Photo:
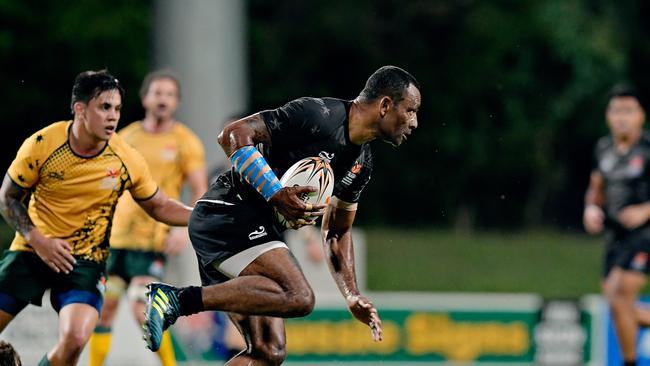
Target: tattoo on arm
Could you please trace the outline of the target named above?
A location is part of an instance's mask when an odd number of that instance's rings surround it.
[[[0,189],[0,213],[9,224],[25,238],[34,226],[34,225],[28,214],[27,208],[24,202],[25,198],[29,195],[30,191],[22,187],[21,187],[12,181],[9,175],[5,175],[4,181]]]

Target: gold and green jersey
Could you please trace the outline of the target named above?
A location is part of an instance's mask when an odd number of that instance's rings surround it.
[[[187,176],[196,171],[205,169],[205,155],[203,146],[199,138],[188,128],[176,121],[170,131],[163,133],[150,133],[145,130],[141,121],[137,121],[119,131],[119,136],[143,155],[149,166],[155,181],[163,192],[168,196],[175,199],[180,197],[183,184]],[[164,241],[169,229],[168,226],[152,219],[137,205],[129,194],[125,194],[118,203],[110,243],[112,248],[151,251],[162,251],[164,247]]]
[[[146,162],[138,152],[116,135],[112,136],[102,151],[95,156],[85,157],[77,155],[70,147],[69,136],[73,121],[63,121],[52,124],[29,137],[24,141],[8,171],[10,178],[21,187],[32,190],[27,213],[35,225],[44,236],[66,240],[72,246],[72,254],[77,258],[103,262],[107,259],[111,224],[116,205],[121,194],[127,190],[138,200],[145,200],[153,196],[157,190],[157,185],[151,176]],[[33,247],[17,232],[9,250],[33,251]]]

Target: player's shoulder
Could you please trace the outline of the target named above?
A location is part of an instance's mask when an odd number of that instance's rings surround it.
[[[118,132],[119,135],[123,138],[127,138],[133,135],[142,131],[143,131],[142,121],[141,120],[137,120],[121,128]]]
[[[176,136],[182,139],[187,138],[194,138],[198,139],[198,137],[194,131],[189,127],[185,124],[179,121],[176,121],[172,129],[172,133]]]
[[[614,143],[613,139],[611,135],[605,135],[598,139],[597,143],[596,144],[596,150],[598,151],[602,151],[613,148],[614,147]]]
[[[72,121],[69,120],[65,121],[61,121],[53,123],[37,131],[30,136],[27,141],[32,143],[36,146],[39,146],[44,148],[51,147],[58,147],[66,142],[68,137],[69,131]]]
[[[109,143],[110,148],[117,154],[120,158],[127,159],[134,155],[138,156],[140,155],[134,147],[128,143],[124,136],[129,134],[120,133],[116,133],[110,138]]]
[[[647,148],[650,148],[650,132],[644,130],[641,136],[640,140],[640,144]]]

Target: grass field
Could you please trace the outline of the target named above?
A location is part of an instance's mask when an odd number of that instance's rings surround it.
[[[554,232],[531,232],[499,233],[485,232],[470,234],[460,234],[448,231],[428,229],[367,229],[368,286],[371,290],[382,291],[514,292],[537,293],[545,297],[578,297],[584,294],[599,292],[601,261],[602,239],[585,235]],[[0,242],[5,248],[13,237],[13,232],[0,220]]]
[[[554,232],[485,233],[463,234],[423,229],[414,230],[379,229],[367,231],[368,263],[368,287],[373,290],[392,290],[474,292],[528,292],[537,293],[545,297],[578,297],[584,294],[599,292],[601,263],[602,239],[585,235]]]

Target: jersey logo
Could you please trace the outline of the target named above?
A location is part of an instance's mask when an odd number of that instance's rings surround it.
[[[259,228],[249,234],[249,240],[254,240],[263,237],[267,235],[265,228],[263,226],[259,226]]]
[[[162,149],[161,154],[161,159],[165,161],[173,161],[176,159],[177,155],[177,149],[175,144],[168,144]]]
[[[643,171],[644,167],[644,160],[642,156],[638,155],[636,155],[629,160],[628,165],[628,173],[632,176],[636,176],[640,175]]]
[[[106,172],[106,177],[101,180],[99,188],[102,189],[114,189],[117,187],[119,172],[119,170],[114,168],[108,168]]]
[[[325,151],[322,151],[319,153],[319,157],[324,160],[326,160],[329,164],[336,154],[333,153],[329,153]]]
[[[630,266],[632,270],[633,269],[639,271],[643,271],[645,270],[648,258],[648,254],[644,252],[638,252],[634,257]]]

